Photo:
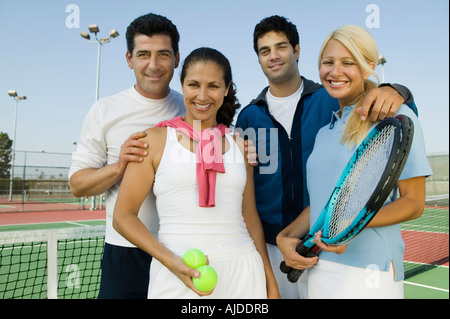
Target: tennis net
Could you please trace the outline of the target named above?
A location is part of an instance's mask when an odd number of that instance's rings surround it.
[[[30,231],[0,232],[0,299],[91,299],[97,297],[100,283],[100,266],[103,253],[105,226],[91,226],[93,227],[70,228]]]

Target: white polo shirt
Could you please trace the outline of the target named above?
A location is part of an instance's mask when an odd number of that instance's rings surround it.
[[[117,94],[101,99],[94,104],[88,113],[82,128],[81,136],[76,150],[72,156],[72,163],[69,173],[69,179],[76,171],[87,168],[96,169],[118,162],[121,145],[132,134],[154,126],[164,120],[168,120],[180,115],[184,116],[186,111],[183,101],[183,96],[172,89],[166,98],[157,100],[146,98],[139,94],[133,87]],[[106,234],[105,241],[110,244],[127,247],[135,247],[131,243],[118,234],[112,225],[114,206],[118,195],[120,182],[107,190],[106,209]],[[142,205],[138,216],[151,232],[156,236],[159,226],[154,193],[150,192]]]

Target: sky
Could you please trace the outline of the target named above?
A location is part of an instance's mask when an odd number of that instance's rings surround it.
[[[449,2],[444,0],[344,0],[338,1],[274,0],[230,0],[226,1],[206,0],[38,0],[0,0],[0,132],[5,132],[13,139],[15,102],[6,92],[14,89],[18,94],[27,96],[27,100],[19,102],[16,132],[16,150],[26,151],[68,153],[74,152],[85,116],[95,101],[98,44],[89,42],[80,36],[81,31],[88,31],[88,24],[97,24],[100,30],[99,37],[108,37],[109,30],[116,29],[120,34],[102,47],[100,70],[100,98],[128,89],[135,84],[134,72],[129,69],[125,59],[126,47],[125,35],[127,26],[138,16],[151,12],[166,16],[176,25],[180,33],[180,52],[182,61],[193,49],[203,46],[213,47],[226,55],[230,61],[240,103],[246,106],[267,84],[253,49],[252,35],[254,27],[262,18],[277,14],[287,18],[297,26],[300,37],[300,74],[319,83],[317,60],[320,48],[327,35],[343,25],[352,24],[363,26],[374,36],[380,53],[386,57],[387,62],[384,66],[385,82],[400,83],[412,90],[418,108],[428,153],[449,152]],[[180,91],[178,68],[171,83],[173,89]],[[381,67],[375,69],[381,78]]]

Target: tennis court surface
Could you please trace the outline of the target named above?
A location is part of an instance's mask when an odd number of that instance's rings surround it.
[[[97,297],[100,280],[100,266],[104,243],[105,211],[77,211],[18,213],[0,214],[0,299],[44,299],[48,298],[69,299],[92,299]],[[449,299],[449,276],[448,267],[449,255],[448,218],[449,214],[448,205],[427,207],[422,217],[402,225],[402,235],[406,243],[405,260],[405,299]]]
[[[448,197],[446,206],[428,206],[420,218],[402,224],[402,236],[405,242],[405,253],[404,257],[405,275],[405,297],[412,299],[449,299],[449,216]]]

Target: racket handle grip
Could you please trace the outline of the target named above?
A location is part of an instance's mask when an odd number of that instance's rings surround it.
[[[306,269],[292,269],[290,273],[288,274],[287,275],[287,279],[292,283],[296,283],[301,275],[302,275],[305,270]]]
[[[294,283],[298,281],[299,277],[301,276],[304,271],[304,268],[303,270],[297,269],[295,269],[286,265],[284,261],[280,263],[280,269],[283,273],[287,274],[287,278],[290,282]]]
[[[285,262],[286,261],[282,261],[280,265],[280,269],[283,273],[288,274],[293,270],[293,268],[286,265]]]
[[[290,282],[294,283],[298,281],[299,278],[303,273],[305,269],[295,269],[291,267],[286,265],[284,261],[282,261],[280,265],[280,269],[283,273],[287,274],[287,278]],[[301,256],[308,257],[314,257],[318,255],[319,250],[317,246],[310,247],[306,247],[302,241],[296,248],[297,254],[298,252]]]

